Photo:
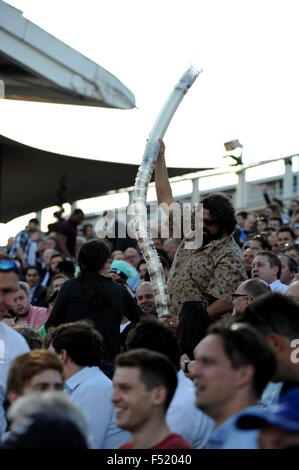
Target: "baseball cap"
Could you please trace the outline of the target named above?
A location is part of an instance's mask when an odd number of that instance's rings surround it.
[[[266,425],[270,425],[291,432],[299,432],[299,387],[296,387],[283,395],[277,404],[275,404],[267,408],[262,408],[258,410],[247,411],[240,415],[236,423],[238,428],[243,429],[259,429]]]

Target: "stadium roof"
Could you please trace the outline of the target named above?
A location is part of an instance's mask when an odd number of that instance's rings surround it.
[[[42,101],[56,103],[95,106],[124,109],[132,109],[135,105],[135,98],[132,92],[127,88],[113,75],[99,65],[87,58],[23,17],[21,11],[0,0],[0,79],[5,83],[5,98],[32,101]]]

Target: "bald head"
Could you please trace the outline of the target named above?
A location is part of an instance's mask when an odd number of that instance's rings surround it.
[[[139,284],[136,291],[136,298],[138,306],[140,307],[144,314],[152,314],[156,316],[157,316],[154,296],[151,282],[145,281]]]
[[[294,280],[289,286],[288,290],[287,290],[285,295],[292,298],[297,302],[299,303],[299,280]]]
[[[244,311],[247,305],[255,299],[260,296],[267,293],[271,293],[271,290],[268,284],[264,281],[260,279],[250,279],[241,283],[238,287],[236,291],[233,295],[233,302],[235,313],[239,313]]]

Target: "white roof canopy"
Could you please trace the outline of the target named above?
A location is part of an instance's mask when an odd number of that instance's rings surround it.
[[[100,66],[57,39],[23,17],[21,11],[0,0],[0,79],[4,81],[6,98],[69,104],[106,107],[124,109],[132,109],[135,105],[135,98],[132,92],[121,83],[116,77]]]

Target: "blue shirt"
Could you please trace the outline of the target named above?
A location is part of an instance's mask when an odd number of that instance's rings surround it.
[[[110,400],[113,390],[112,381],[96,366],[85,367],[68,379],[65,384],[65,391],[81,410],[86,418],[91,434],[91,438],[90,442],[91,448],[98,449],[114,449],[118,448],[127,441],[131,440],[131,436],[128,432],[116,427],[114,406]]]
[[[218,427],[214,429],[210,438],[204,448],[207,449],[259,449],[257,439],[260,430],[242,430],[236,427],[236,422],[240,414],[247,410],[261,409],[257,406],[253,406],[244,409],[239,412],[235,414],[225,421]]]

